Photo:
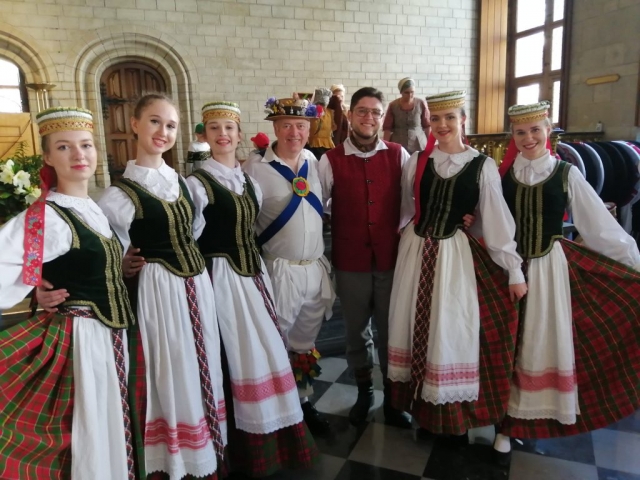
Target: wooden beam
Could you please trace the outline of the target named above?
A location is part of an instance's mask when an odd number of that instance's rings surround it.
[[[477,128],[477,133],[496,133],[504,131],[505,94],[506,82],[507,47],[508,5],[508,0],[480,0],[479,50]]]

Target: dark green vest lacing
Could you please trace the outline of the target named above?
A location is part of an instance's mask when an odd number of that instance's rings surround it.
[[[71,210],[60,206],[52,202],[47,202],[71,228],[72,242],[70,251],[43,265],[43,277],[53,284],[56,289],[65,288],[70,295],[62,305],[67,306],[90,306],[97,318],[108,327],[119,329],[126,328],[135,323],[135,318],[131,308],[127,291],[122,278],[122,245],[114,232],[110,239],[102,235],[90,227]]]
[[[473,214],[479,200],[479,180],[483,165],[488,156],[481,154],[469,162],[455,175],[446,179],[439,176],[435,170],[434,160],[430,158],[423,174],[420,185],[420,201],[421,208],[419,221],[415,228],[415,233],[422,237],[429,235],[437,239],[444,239],[453,236],[459,228],[463,228],[463,217],[467,214]]]
[[[208,203],[203,212],[206,223],[205,229],[198,242],[202,254],[207,258],[216,257],[222,257],[226,258],[235,272],[243,276],[254,276],[261,271],[261,262],[259,249],[257,245],[254,224],[259,211],[259,206],[253,185],[249,177],[245,173],[245,185],[243,194],[239,195],[220,184],[211,174],[201,168],[192,174],[202,183],[207,193]]]
[[[516,226],[516,238],[518,253],[524,258],[532,258],[541,257],[549,253],[555,240],[563,237],[563,220],[568,199],[568,176],[571,166],[568,162],[559,161],[550,176],[545,180],[535,185],[525,185],[516,179],[513,168],[505,175],[502,182],[504,197],[515,220]]]
[[[140,250],[139,255],[144,257],[147,263],[160,263],[172,273],[182,277],[190,277],[203,273],[205,266],[205,261],[200,253],[192,231],[195,208],[187,188],[182,179],[179,180],[180,186],[179,198],[172,202],[164,200],[156,196],[135,182],[128,179],[122,179],[113,185],[121,189],[133,202],[135,209],[135,216],[130,228],[129,233],[132,245]]]

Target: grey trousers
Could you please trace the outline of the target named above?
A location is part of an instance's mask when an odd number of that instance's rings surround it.
[[[374,344],[371,326],[371,317],[376,323],[379,343],[378,348],[378,354],[383,378],[387,378],[388,356],[388,329],[390,300],[394,271],[374,272],[349,272],[336,270],[337,294],[340,298],[346,329],[346,354],[349,367],[355,370],[367,368],[373,368],[374,356]]]

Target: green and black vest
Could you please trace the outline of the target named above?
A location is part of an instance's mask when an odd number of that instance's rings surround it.
[[[130,228],[129,233],[132,245],[140,250],[139,255],[144,257],[147,263],[159,263],[176,275],[182,277],[190,277],[203,273],[205,266],[205,262],[199,250],[193,235],[193,220],[195,208],[183,179],[179,179],[180,189],[180,195],[175,201],[171,202],[159,198],[135,182],[124,178],[113,185],[119,188],[131,199],[135,207],[135,216]]]
[[[97,318],[108,327],[116,329],[126,328],[136,323],[122,275],[122,245],[114,232],[110,239],[102,235],[90,227],[70,209],[61,207],[52,202],[47,202],[70,227],[72,234],[72,242],[70,251],[53,260],[43,264],[43,277],[53,284],[56,289],[63,288],[70,294],[63,304],[65,306],[90,306]]]
[[[422,237],[429,235],[434,238],[441,239],[452,237],[459,228],[463,228],[463,217],[467,214],[473,214],[478,203],[480,191],[479,186],[480,175],[485,161],[488,157],[484,154],[480,154],[469,162],[455,176],[445,179],[437,174],[433,159],[429,159],[420,183],[420,198],[421,210],[418,224],[414,228],[416,234]]]
[[[208,203],[203,212],[206,223],[205,228],[198,242],[201,251],[205,258],[218,257],[223,257],[227,259],[235,272],[242,276],[254,276],[261,272],[261,261],[254,228],[254,224],[259,211],[259,206],[253,185],[249,177],[245,174],[245,185],[243,194],[239,195],[220,184],[207,170],[200,169],[191,174],[202,183],[207,193]]]
[[[568,198],[568,176],[571,164],[559,160],[554,170],[546,180],[535,185],[529,186],[519,182],[516,178],[513,168],[504,176],[502,181],[504,198],[516,222],[516,240],[518,253],[524,258],[535,258],[545,256],[551,249],[555,240],[563,237],[563,220]]]

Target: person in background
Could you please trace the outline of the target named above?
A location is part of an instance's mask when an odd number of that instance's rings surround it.
[[[266,150],[270,144],[270,140],[267,134],[262,132],[258,132],[255,136],[250,139],[255,149],[250,154],[257,153],[262,150]]]
[[[335,130],[333,132],[333,143],[337,146],[345,141],[349,134],[348,106],[344,103],[345,87],[340,84],[333,84],[330,89],[332,94],[327,107],[333,111],[333,122],[335,126]]]
[[[88,186],[98,164],[93,135],[93,118],[90,111],[71,107],[43,110],[36,117],[41,137],[44,165],[40,171],[42,196],[26,210],[6,223],[0,231],[0,308],[9,308],[23,300],[35,286],[43,283],[43,274],[58,290],[55,313],[45,312],[0,333],[0,478],[15,479],[66,478],[106,480],[129,480],[137,477],[134,466],[134,440],[127,382],[127,328],[136,322],[122,277],[123,243],[111,228],[102,210],[88,196]]]
[[[425,149],[430,129],[429,122],[429,109],[425,101],[415,97],[415,81],[410,78],[404,78],[397,83],[401,97],[391,102],[388,107],[383,124],[384,140],[401,144],[410,154]]]
[[[202,123],[198,123],[195,128],[194,132],[196,137],[196,140],[190,143],[187,154],[186,174],[188,175],[193,171],[201,167],[203,162],[209,157],[209,152],[210,148],[204,137],[204,126]]]
[[[319,160],[325,152],[335,147],[332,138],[333,134],[336,129],[334,122],[334,114],[332,110],[327,107],[331,94],[330,90],[325,88],[315,89],[314,99],[314,103],[318,111],[318,115],[311,119],[308,144],[311,151],[315,156]]]
[[[529,290],[521,309],[520,335],[508,409],[494,444],[498,463],[507,464],[511,450],[510,437],[537,439],[580,434],[604,427],[632,414],[640,405],[640,274],[640,254],[633,238],[626,233],[577,169],[551,155],[549,137],[552,125],[548,117],[549,101],[534,104],[512,106],[508,112],[511,121],[512,141],[500,167],[505,199],[515,218],[518,251],[525,259]],[[582,246],[563,238],[563,217],[567,209],[571,212],[574,223],[584,242]]]

